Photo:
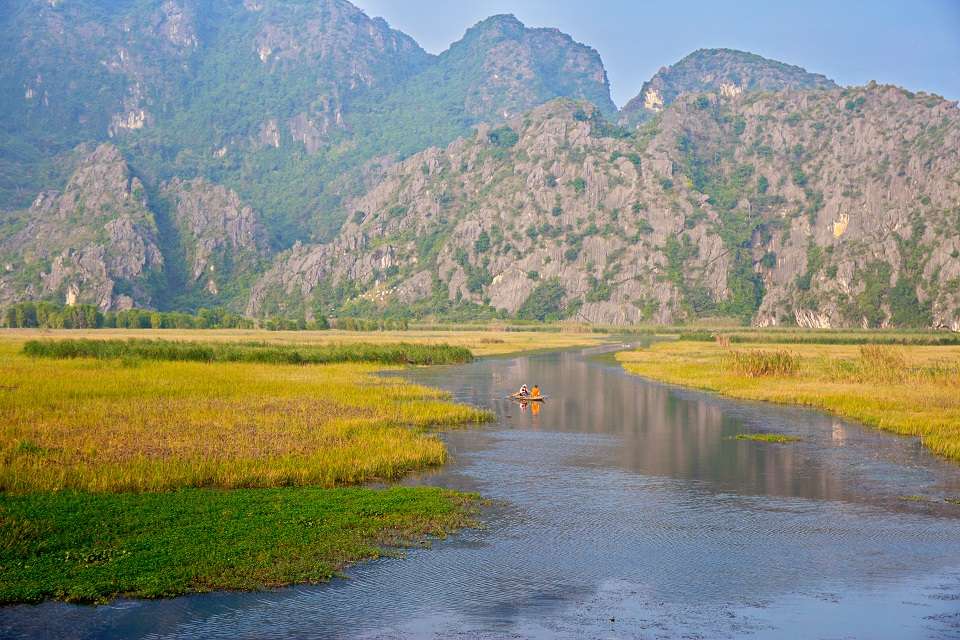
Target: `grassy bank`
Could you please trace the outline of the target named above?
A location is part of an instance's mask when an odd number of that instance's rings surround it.
[[[945,331],[901,329],[874,329],[868,330],[846,329],[807,329],[792,327],[766,328],[744,328],[693,329],[679,329],[675,333],[680,340],[699,342],[714,342],[719,337],[731,343],[738,344],[760,343],[767,344],[815,344],[856,345],[871,344],[945,346],[960,345],[960,333],[953,333]]]
[[[378,555],[383,544],[452,531],[466,521],[469,497],[429,488],[377,490],[344,486],[392,478],[446,461],[447,452],[432,427],[485,421],[488,412],[450,402],[447,393],[376,374],[399,365],[384,362],[445,362],[471,359],[470,351],[440,345],[354,344],[345,350],[349,358],[366,357],[374,362],[323,363],[325,358],[344,359],[342,348],[307,343],[235,344],[224,337],[197,345],[118,340],[39,342],[24,352],[23,332],[3,333],[0,343],[0,602],[14,602],[53,598],[87,601],[122,595],[156,596],[219,588],[253,588],[326,579],[344,563]]]
[[[784,344],[774,339],[775,346],[722,346],[715,343],[681,342],[662,342],[645,349],[617,354],[627,371],[649,378],[711,391],[738,398],[811,406],[866,424],[905,435],[919,436],[926,447],[941,455],[960,461],[960,346],[912,346]]]
[[[472,498],[433,488],[394,488],[378,491],[360,488],[331,489],[287,488],[237,491],[184,490],[171,493],[83,494],[68,492],[0,497],[0,603],[33,602],[52,598],[84,602],[99,601],[113,596],[160,597],[213,589],[258,589],[294,583],[312,583],[327,580],[347,563],[379,556],[384,545],[411,544],[428,535],[441,535],[467,524]]]

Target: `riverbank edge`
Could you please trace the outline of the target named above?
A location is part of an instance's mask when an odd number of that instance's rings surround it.
[[[921,445],[932,453],[960,464],[960,435],[942,435],[926,433],[915,423],[900,421],[897,417],[876,408],[853,404],[862,396],[848,396],[805,390],[784,394],[763,387],[765,379],[748,379],[725,372],[716,362],[685,362],[686,373],[670,373],[665,367],[678,364],[673,362],[630,361],[630,354],[638,354],[638,350],[617,351],[616,358],[623,370],[630,374],[658,382],[706,392],[733,399],[766,402],[783,405],[803,407],[820,411],[833,416],[899,435],[919,439]],[[764,345],[757,343],[748,346],[759,347]],[[799,346],[777,344],[778,347]],[[692,379],[694,375],[699,376],[699,380]]]

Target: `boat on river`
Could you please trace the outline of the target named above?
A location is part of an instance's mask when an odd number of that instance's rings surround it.
[[[508,396],[508,398],[519,402],[541,402],[546,400],[549,396],[542,395],[534,396],[528,395],[524,395],[517,393],[515,393]]]

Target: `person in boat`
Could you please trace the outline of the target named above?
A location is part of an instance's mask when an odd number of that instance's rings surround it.
[[[519,396],[529,396],[530,392],[528,386],[524,383],[517,394]]]
[[[530,391],[530,397],[536,398],[540,397],[541,393],[539,385],[535,384],[534,385]]]

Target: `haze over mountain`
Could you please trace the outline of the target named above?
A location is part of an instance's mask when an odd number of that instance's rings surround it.
[[[488,17],[438,56],[425,52],[413,39],[343,1],[233,0],[212,5],[194,0],[147,0],[140,2],[17,0],[0,22],[4,113],[0,157],[0,303],[31,299],[94,303],[104,309],[137,306],[185,309],[222,304],[255,315],[315,316],[321,314],[571,318],[600,322],[673,322],[723,314],[760,324],[960,326],[960,111],[942,98],[888,86],[841,88],[823,75],[731,49],[699,50],[657,73],[618,114],[598,52],[554,29],[529,29],[510,15]]]

